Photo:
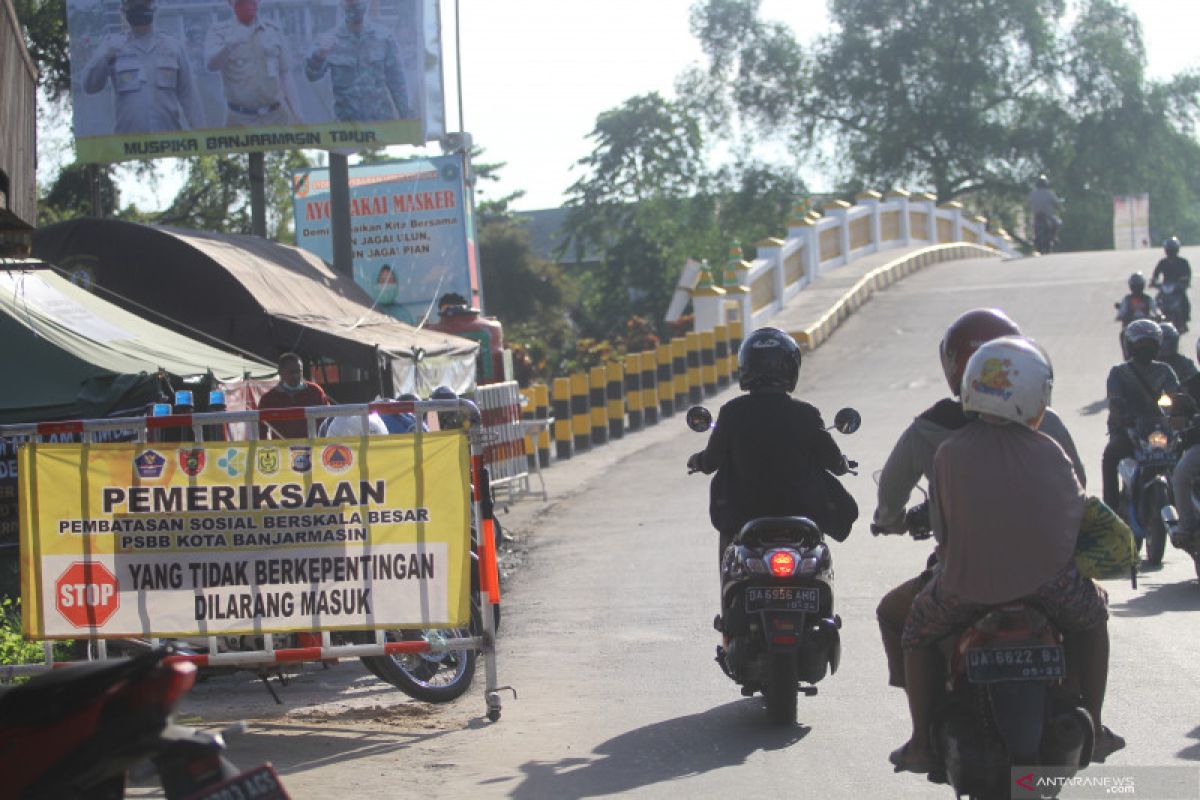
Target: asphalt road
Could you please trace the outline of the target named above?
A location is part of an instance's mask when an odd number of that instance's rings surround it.
[[[1119,355],[1112,305],[1123,294],[1130,271],[1152,269],[1159,252],[1072,254],[1017,260],[979,259],[934,266],[877,295],[804,363],[797,393],[831,417],[841,406],[856,406],[865,420],[859,433],[838,440],[863,473],[846,481],[862,508],[862,520],[846,544],[834,544],[837,608],[844,621],[842,668],[820,684],[819,696],[800,699],[799,723],[785,730],[768,725],[759,698],[743,699],[712,661],[717,636],[710,625],[717,606],[716,537],[707,522],[707,479],[686,474],[684,461],[705,439],[687,430],[680,417],[546,471],[551,503],[524,500],[505,519],[522,541],[521,563],[507,584],[498,664],[501,683],[515,686],[520,698],[506,697],[502,720],[488,724],[477,691],[446,707],[424,707],[374,680],[356,662],[308,671],[281,692],[286,705],[277,707],[250,678],[218,678],[199,686],[184,709],[197,722],[251,718],[251,732],[231,742],[233,757],[244,765],[267,759],[276,763],[295,798],[441,796],[453,798],[720,797],[922,798],[951,796],[918,776],[894,774],[885,757],[908,733],[903,693],[888,686],[873,612],[882,593],[920,570],[929,547],[900,537],[872,538],[866,530],[875,492],[871,477],[910,418],[947,393],[936,352],[945,325],[966,308],[1000,306],[1050,352],[1056,373],[1053,404],[1069,425],[1087,467],[1091,491],[1099,494],[1099,461],[1104,442],[1104,379]],[[1111,598],[1112,659],[1106,722],[1130,741],[1108,764],[1125,766],[1190,765],[1200,775],[1200,697],[1196,684],[1200,642],[1193,633],[1200,609],[1200,591],[1189,558],[1169,548],[1164,568],[1141,575],[1137,591],[1126,581],[1105,582]]]

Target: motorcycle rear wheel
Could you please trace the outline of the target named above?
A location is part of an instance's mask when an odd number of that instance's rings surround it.
[[[1170,499],[1167,495],[1165,487],[1160,484],[1155,484],[1152,489],[1146,505],[1149,515],[1146,526],[1146,561],[1148,565],[1153,566],[1161,565],[1165,551],[1167,536],[1166,528],[1160,513],[1162,508],[1170,503]]]
[[[767,681],[763,691],[768,719],[773,723],[783,725],[795,724],[797,714],[798,680],[798,667],[795,653],[777,653],[769,656]]]
[[[478,654],[473,649],[433,654],[408,654],[362,657],[363,664],[379,678],[395,686],[415,699],[432,703],[444,703],[457,699],[471,687]],[[389,640],[410,640],[431,639],[435,637],[462,638],[470,636],[468,629],[404,631],[387,632]]]

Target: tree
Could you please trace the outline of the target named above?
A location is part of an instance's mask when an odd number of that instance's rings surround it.
[[[1111,194],[1150,190],[1154,225],[1165,218],[1186,229],[1198,196],[1194,180],[1163,166],[1194,164],[1198,147],[1191,134],[1197,107],[1196,78],[1186,74],[1163,84],[1147,82],[1140,24],[1130,11],[1115,0],[1085,0],[1074,5],[1070,29],[1059,27],[1068,16],[1066,0],[834,0],[830,3],[831,31],[805,51],[784,28],[759,20],[759,0],[703,0],[693,8],[692,29],[701,42],[707,63],[682,76],[679,86],[692,107],[703,107],[712,129],[727,135],[735,119],[756,137],[783,139],[798,153],[812,154],[828,144],[845,186],[933,188],[939,201],[958,199],[1016,232],[1025,227],[1025,199],[1032,177],[1043,171],[1069,199],[1063,242],[1074,247],[1111,247]]]
[[[209,231],[251,233],[248,156],[239,154],[194,157],[187,160],[188,172],[184,183],[169,207],[153,216],[154,223]],[[310,166],[310,162],[302,151],[266,152],[265,162],[267,223],[269,237],[284,242],[294,241],[294,232],[290,226],[292,199],[291,175],[294,170]]]
[[[618,340],[627,335],[630,317],[640,317],[658,326],[673,294],[682,266],[691,257],[724,266],[732,239],[751,242],[779,233],[796,197],[807,192],[794,167],[769,165],[745,156],[713,169],[707,166],[702,121],[692,106],[651,94],[633,98],[599,116],[591,135],[596,148],[579,162],[586,172],[569,190],[565,252],[573,252],[576,264],[569,272],[581,288],[574,316],[583,336]]]

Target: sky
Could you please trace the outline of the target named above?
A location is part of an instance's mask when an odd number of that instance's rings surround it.
[[[593,149],[587,137],[598,115],[635,95],[656,91],[672,97],[675,79],[689,65],[700,60],[700,49],[688,29],[688,11],[695,0],[458,0],[463,126],[484,150],[484,163],[504,163],[499,184],[487,184],[484,197],[499,197],[521,189],[527,194],[512,205],[518,211],[560,206],[566,189],[581,175],[571,167]],[[1200,63],[1195,31],[1200,30],[1200,0],[1126,0],[1142,22],[1151,78],[1163,78]],[[762,0],[761,17],[790,24],[800,41],[808,41],[826,27],[825,0]],[[448,127],[457,131],[459,122],[455,46],[455,0],[441,0]],[[144,208],[163,207],[171,198],[179,182],[165,179],[154,192],[133,184],[122,187],[122,202],[135,201]],[[802,174],[807,184],[817,192],[828,188],[820,173]],[[392,148],[397,157],[423,152],[413,148]]]

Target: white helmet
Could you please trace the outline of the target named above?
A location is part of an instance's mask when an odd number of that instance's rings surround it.
[[[985,343],[969,358],[964,372],[962,398],[964,410],[998,417],[1036,429],[1050,401],[1053,382],[1053,371],[1048,356],[1031,340],[1017,336],[1006,336]]]
[[[337,416],[329,417],[320,425],[319,436],[325,438],[355,437],[364,435],[362,414],[347,416]],[[388,435],[389,431],[378,413],[370,412],[368,420],[366,435]]]

